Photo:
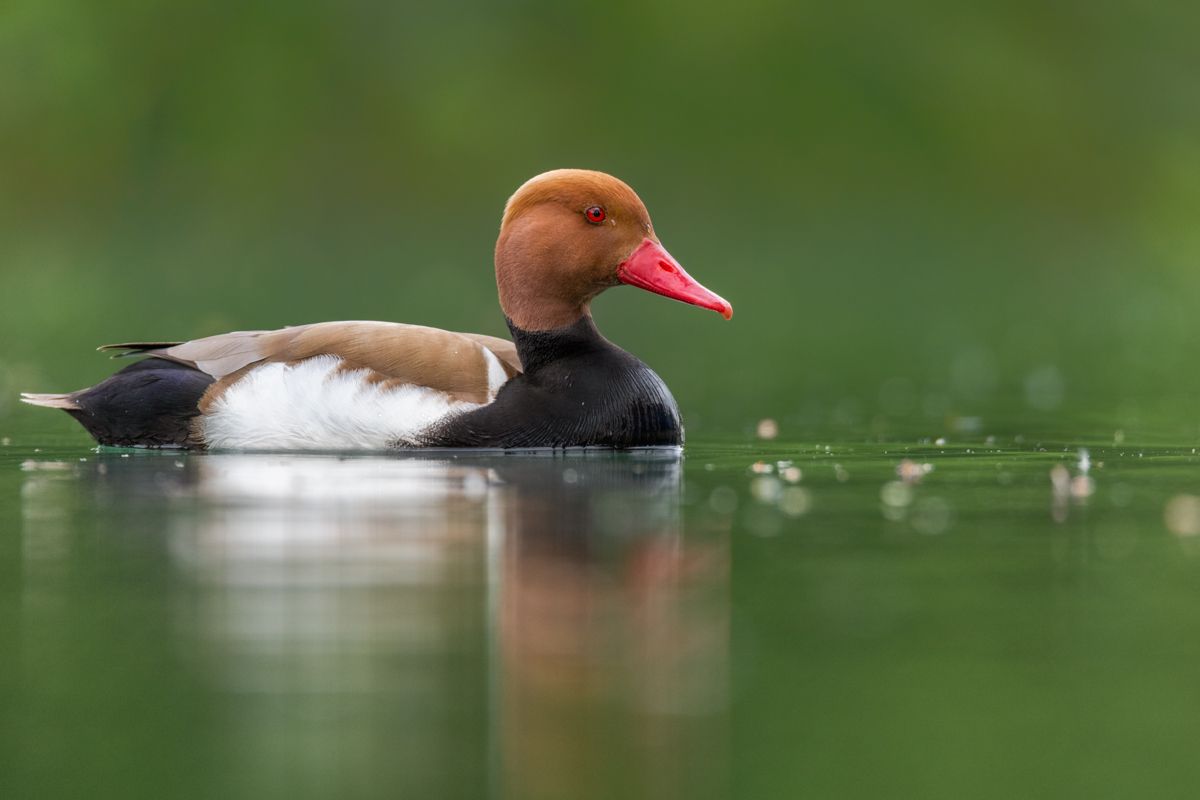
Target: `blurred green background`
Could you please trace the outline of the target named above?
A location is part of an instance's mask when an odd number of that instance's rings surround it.
[[[633,796],[624,783],[681,788],[646,796],[725,796],[722,773],[741,796],[973,796],[1169,794],[1194,784],[1195,689],[1200,345],[1192,310],[1200,296],[1200,5],[1181,2],[982,2],[396,3],[4,0],[0,7],[0,523],[0,675],[17,711],[0,713],[1,784],[149,796],[328,796],[349,791],[477,797],[510,761],[532,776],[578,780],[577,796]],[[643,465],[618,459],[611,471],[633,485],[561,501],[554,462],[523,496],[474,472],[444,476],[448,500],[404,471],[369,504],[347,490],[403,461],[322,461],[310,480],[334,499],[253,494],[260,462],[247,456],[101,453],[68,416],[18,405],[17,392],[79,389],[114,370],[95,345],[339,319],[386,319],[503,334],[490,263],[503,202],[528,176],[563,165],[607,170],[631,183],[647,202],[664,243],[694,276],[735,304],[734,321],[627,288],[607,293],[593,309],[604,334],[653,365],[675,392],[690,433],[686,457],[657,493],[642,492]],[[498,568],[516,595],[538,593],[599,681],[540,694],[493,681],[531,653],[497,645],[539,631],[536,603],[505,628],[484,614]],[[647,728],[679,675],[727,687],[728,699]],[[275,532],[294,549],[277,585],[238,584]],[[393,581],[364,585],[337,558],[403,569]],[[447,555],[429,562],[378,547],[414,541]],[[928,462],[929,477],[897,483],[899,458]],[[779,420],[779,440],[749,444],[762,417]],[[573,532],[596,546],[586,553],[553,551]],[[583,462],[562,471],[571,486],[596,468]],[[595,773],[578,770],[571,747],[595,756]],[[331,549],[305,551],[307,524]]]
[[[379,318],[501,334],[490,255],[503,202],[524,179],[552,167],[579,166],[611,171],[642,193],[665,244],[695,276],[734,302],[734,322],[630,290],[610,292],[594,309],[602,331],[655,367],[674,389],[694,435],[742,434],[761,416],[777,416],[790,436],[835,427],[878,433],[951,430],[946,420],[979,417],[993,433],[1071,425],[1191,440],[1200,434],[1194,305],[1200,293],[1200,106],[1196,5],[1188,3],[744,3],[341,3],[81,2],[10,0],[0,8],[0,332],[0,415],[36,415],[14,404],[15,391],[72,390],[100,379],[113,367],[90,348],[113,340],[177,338],[330,319]]]

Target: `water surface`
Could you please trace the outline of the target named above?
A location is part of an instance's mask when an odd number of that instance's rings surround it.
[[[386,457],[98,452],[72,444],[39,449],[20,441],[0,448],[0,563],[5,577],[0,625],[13,645],[5,656],[6,796],[334,797],[977,797],[1178,795],[1199,776],[1192,751],[1200,726],[1196,666],[1200,650],[1200,469],[1193,449],[1091,441],[995,441],[691,443],[685,454],[557,455],[438,454]]]

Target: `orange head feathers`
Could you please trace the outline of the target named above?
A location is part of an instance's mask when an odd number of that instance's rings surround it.
[[[644,204],[627,184],[605,173],[578,169],[560,169],[538,175],[521,186],[507,202],[495,251],[496,277],[502,308],[515,325],[526,330],[548,330],[572,324],[589,311],[590,301],[605,289],[622,282],[716,311],[729,319],[733,307],[690,277],[660,244]]]

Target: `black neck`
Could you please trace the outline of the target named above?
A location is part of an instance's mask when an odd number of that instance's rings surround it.
[[[530,374],[538,372],[547,365],[562,358],[581,355],[591,351],[614,347],[599,333],[590,314],[584,314],[580,319],[570,325],[543,331],[528,331],[519,327],[505,317],[525,373]]]

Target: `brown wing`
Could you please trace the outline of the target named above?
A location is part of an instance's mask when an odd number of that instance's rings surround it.
[[[347,369],[368,369],[390,383],[419,385],[442,391],[464,401],[480,403],[489,400],[489,372],[485,349],[494,353],[509,378],[521,371],[514,344],[502,339],[476,334],[463,334],[434,328],[398,323],[357,321],[317,323],[269,331],[247,331],[222,334],[161,348],[132,348],[142,353],[192,365],[218,379],[200,403],[203,411],[216,397],[258,363],[299,361],[319,355],[334,355],[343,359]]]
[[[468,337],[492,351],[504,365],[510,377],[523,372],[523,368],[517,352],[516,345],[511,341],[488,335],[469,333],[463,333],[459,335]]]

